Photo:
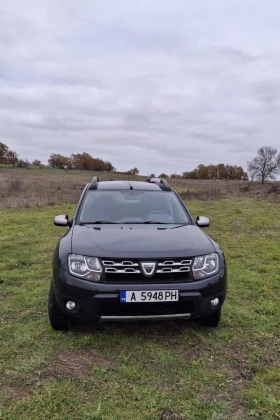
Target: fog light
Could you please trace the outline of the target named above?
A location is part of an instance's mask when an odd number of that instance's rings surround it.
[[[220,299],[216,298],[212,300],[211,300],[210,304],[211,302],[211,307],[214,308],[218,306],[219,304],[219,300]]]
[[[69,311],[73,311],[76,307],[76,306],[75,302],[71,301],[69,301],[66,303],[66,307]]]

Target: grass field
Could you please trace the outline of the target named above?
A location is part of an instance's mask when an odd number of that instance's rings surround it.
[[[65,230],[53,226],[52,219],[57,214],[74,212],[74,205],[48,206],[20,209],[1,209],[0,240],[0,344],[1,348],[0,393],[0,418],[4,420],[56,419],[111,420],[155,420],[280,419],[280,334],[279,330],[280,282],[279,238],[280,232],[279,204],[246,198],[234,198],[215,201],[190,201],[188,206],[194,216],[200,214],[211,217],[212,225],[206,230],[223,248],[227,257],[229,276],[229,290],[220,327],[214,330],[205,329],[189,322],[118,324],[83,325],[68,333],[52,332],[47,319],[47,297],[51,274],[51,260],[53,249]]]

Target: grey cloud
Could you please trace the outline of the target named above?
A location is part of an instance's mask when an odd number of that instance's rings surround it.
[[[147,0],[137,3],[126,0],[97,2],[81,0],[78,5],[75,1],[27,0],[24,4],[18,0],[2,0],[0,15],[0,124],[1,140],[25,158],[47,160],[51,152],[68,154],[84,151],[111,161],[120,171],[136,165],[142,173],[181,172],[192,169],[200,163],[217,163],[246,164],[262,144],[278,147],[280,79],[279,17],[280,5],[274,0],[259,3],[257,8],[253,0],[214,0],[211,5],[205,0],[186,2],[182,0]]]
[[[280,103],[280,78],[277,80],[272,80],[264,81],[256,85],[255,90],[257,98],[265,105],[271,107],[271,106],[275,106],[279,107]]]

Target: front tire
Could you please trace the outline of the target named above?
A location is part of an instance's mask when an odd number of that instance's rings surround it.
[[[206,327],[217,327],[219,324],[221,316],[221,308],[218,309],[218,310],[202,317],[199,320],[199,324]]]
[[[51,282],[49,293],[48,306],[48,310],[49,320],[51,325],[54,330],[58,330],[63,331],[69,330],[70,326],[70,319],[67,315],[63,313],[61,309],[60,309],[56,300],[53,282]]]

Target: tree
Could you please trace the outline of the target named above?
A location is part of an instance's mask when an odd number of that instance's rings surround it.
[[[197,168],[197,178],[200,179],[207,179],[208,177],[208,167],[202,164],[200,164]]]
[[[114,166],[110,163],[112,162],[104,161],[99,158],[93,158],[90,154],[83,152],[85,153],[82,153],[72,154],[70,159],[72,168],[82,170],[103,171],[105,171],[109,173],[115,170]]]
[[[42,162],[40,160],[36,159],[32,162],[33,167],[34,166],[42,166]]]
[[[264,146],[258,149],[257,155],[252,161],[248,162],[248,170],[253,180],[255,178],[261,180],[262,185],[266,180],[271,180],[275,179],[276,174],[280,173],[280,154],[277,154],[277,150],[269,146]]]
[[[189,172],[187,171],[183,172],[182,174],[182,178],[187,179],[196,179],[197,177],[197,175],[196,170],[194,170]]]
[[[94,170],[93,158],[92,157],[90,154],[83,152],[85,153],[72,154],[71,157],[72,165],[75,169],[84,170]]]
[[[180,179],[183,177],[179,174],[174,173],[170,175],[170,178],[179,179]]]
[[[139,169],[135,167],[134,168],[128,171],[128,174],[134,175],[138,175],[139,173]]]
[[[15,165],[18,161],[18,156],[16,152],[14,151],[9,150],[6,154],[6,160],[7,164],[12,164],[12,165],[14,169]]]
[[[169,176],[167,174],[163,173],[158,176],[161,178],[169,178]]]
[[[98,158],[92,158],[92,169],[98,171],[102,171],[106,170],[105,167],[105,163],[102,159]]]
[[[71,166],[70,158],[59,154],[51,154],[49,159],[48,162],[49,166],[54,167],[52,168],[60,169],[69,168],[69,166]]]
[[[247,174],[246,174],[241,166],[233,166],[232,175],[231,179],[238,180],[245,180]]]
[[[8,152],[8,146],[3,143],[0,142],[0,163],[6,163],[6,156]]]
[[[105,162],[104,165],[104,171],[105,169],[107,173],[109,173],[113,171],[116,171],[115,167],[109,162]]]
[[[217,165],[218,173],[218,179],[221,179],[222,180],[226,178],[226,172],[225,165],[222,163],[221,163]]]
[[[246,172],[245,171],[242,177],[242,181],[249,181],[248,173]]]
[[[17,163],[16,164],[17,167],[22,168],[27,168],[30,164],[28,160],[27,159],[23,160],[24,159],[18,159]]]
[[[218,175],[218,167],[215,165],[210,164],[208,167],[208,178],[211,179],[217,179]]]

